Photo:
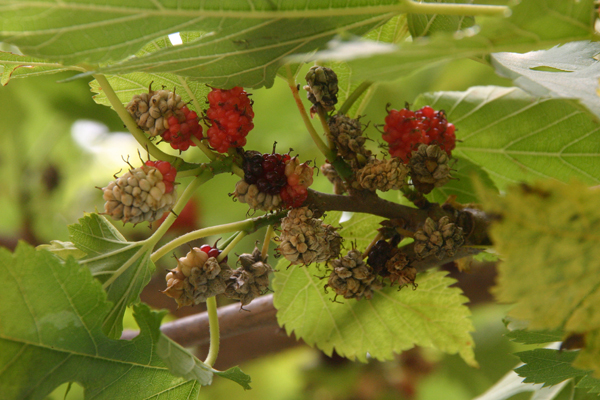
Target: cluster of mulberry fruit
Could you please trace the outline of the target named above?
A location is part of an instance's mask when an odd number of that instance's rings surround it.
[[[243,147],[246,143],[246,137],[249,132],[254,126],[253,122],[254,114],[252,107],[252,103],[249,98],[247,93],[240,87],[235,87],[229,90],[212,89],[208,96],[209,109],[206,112],[206,120],[210,127],[207,131],[208,140],[211,147],[221,153],[226,153],[229,148],[238,148]]]
[[[300,163],[297,157],[292,157],[288,154],[264,154],[254,151],[246,151],[244,157],[243,166],[244,178],[237,183],[234,195],[240,202],[249,204],[250,208],[270,211],[284,207],[298,207],[302,205],[308,196],[308,187],[313,183],[313,168],[306,163]]]
[[[120,220],[124,223],[129,222],[135,224],[142,222],[152,222],[159,219],[174,206],[177,196],[174,186],[174,182],[176,175],[176,169],[166,161],[148,161],[139,168],[132,168],[102,189],[105,202],[104,213],[116,220]]]
[[[202,130],[197,113],[189,110],[178,94],[173,91],[164,90],[153,91],[150,87],[149,92],[134,96],[127,106],[128,111],[136,121],[137,125],[151,137],[161,136],[162,140],[169,143],[173,149],[184,151],[190,147],[195,145],[191,138],[203,139]]]
[[[435,111],[431,107],[426,106],[416,111],[411,111],[408,106],[400,110],[390,110],[385,120],[383,139],[389,143],[389,152],[392,156],[400,158],[406,164],[408,163],[413,151],[417,150],[420,144],[433,144],[437,145],[449,155],[454,148],[456,139],[454,124],[448,123],[444,111]]]
[[[179,307],[188,306],[205,302],[207,298],[222,294],[229,298],[240,300],[242,306],[247,304],[267,290],[269,282],[269,274],[274,270],[262,258],[259,250],[256,246],[252,254],[242,254],[239,258],[240,267],[233,271],[227,264],[227,256],[219,262],[218,260],[221,250],[209,245],[204,245],[199,248],[194,246],[185,256],[178,259],[176,268],[170,270],[166,276],[167,287],[163,292],[168,296],[174,298]]]

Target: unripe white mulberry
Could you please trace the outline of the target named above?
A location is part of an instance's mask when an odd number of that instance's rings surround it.
[[[177,196],[173,183],[176,171],[167,163],[169,171],[164,174],[170,179],[165,178],[159,169],[153,165],[161,162],[150,162],[140,167],[131,169],[103,188],[103,197],[106,202],[104,208],[106,215],[110,215],[113,219],[136,224],[144,221],[151,222],[161,218],[164,213],[170,211],[176,202]],[[162,168],[163,164],[158,166]]]

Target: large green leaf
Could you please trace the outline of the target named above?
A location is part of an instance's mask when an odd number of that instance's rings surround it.
[[[123,104],[128,104],[131,99],[134,95],[147,92],[151,84],[155,90],[164,87],[171,90],[175,89],[178,94],[181,95],[184,102],[189,103],[194,97],[202,105],[210,89],[206,84],[169,73],[147,73],[135,72],[135,73],[116,75],[108,75],[107,78],[111,86]],[[168,37],[164,37],[152,41],[135,55],[141,57],[152,53],[164,48],[173,47]],[[110,106],[110,102],[96,80],[89,83],[93,91],[97,93],[93,99],[99,104]],[[199,34],[186,33],[181,35],[184,42],[194,40],[202,36]],[[196,108],[194,103],[188,107]],[[198,114],[203,110],[196,110]]]
[[[6,399],[43,399],[56,387],[65,382],[77,382],[85,388],[86,398],[103,399],[164,398],[197,398],[200,385],[198,381],[174,377],[155,351],[161,335],[159,329],[162,314],[151,312],[147,306],[136,307],[134,315],[142,333],[131,341],[113,340],[102,334],[102,324],[111,308],[99,283],[92,278],[89,271],[81,267],[71,258],[64,263],[44,250],[37,250],[21,243],[15,253],[0,248],[0,269],[4,278],[5,287],[0,293],[0,395]],[[202,384],[209,384],[214,372],[207,366],[203,366],[202,374],[198,376]]]
[[[126,307],[137,301],[142,290],[149,281],[155,268],[150,260],[151,246],[146,246],[146,242],[128,242],[105,217],[97,214],[88,214],[79,220],[79,224],[69,225],[69,230],[73,244],[80,250],[86,253],[86,257],[79,259],[80,263],[88,268],[94,277],[104,284],[108,299],[112,304],[111,310],[106,314],[106,319],[103,323],[103,331],[111,338],[119,338],[123,329],[122,320]],[[110,278],[113,283],[105,284]]]
[[[452,154],[481,166],[501,190],[509,183],[544,178],[553,178],[564,182],[577,178],[588,184],[600,184],[600,171],[598,164],[600,157],[600,126],[598,121],[590,112],[573,100],[539,99],[531,96],[517,88],[489,87],[473,87],[465,92],[443,92],[424,94],[415,101],[420,105],[428,104],[437,110],[445,110],[449,122],[456,124],[458,144]]]
[[[106,62],[124,59],[138,51],[145,44],[158,37],[176,32],[191,31],[218,32],[226,29],[241,30],[243,25],[251,33],[256,32],[265,46],[278,46],[281,41],[279,36],[288,34],[286,29],[275,31],[269,21],[283,20],[293,24],[294,20],[303,22],[303,28],[320,25],[340,28],[349,22],[342,15],[364,16],[381,15],[392,12],[400,13],[407,8],[391,0],[374,2],[363,0],[325,2],[295,0],[278,3],[262,0],[247,2],[223,2],[219,0],[189,1],[159,0],[141,3],[136,0],[74,0],[60,3],[44,0],[23,1],[19,0],[1,0],[0,11],[3,17],[0,23],[0,39],[18,46],[24,54],[55,60],[69,64],[76,64],[80,62]],[[242,51],[245,47],[242,42],[237,51]],[[245,41],[243,34],[238,38]]]
[[[343,304],[332,302],[333,294],[325,292],[324,268],[315,266],[288,266],[284,259],[278,265],[273,285],[275,293],[274,304],[278,311],[277,316],[279,324],[285,327],[289,335],[293,332],[296,336],[330,354],[334,351],[344,357],[366,361],[368,357],[384,360],[392,358],[394,354],[418,345],[435,348],[448,353],[459,353],[468,364],[476,365],[473,354],[473,341],[469,333],[473,328],[469,318],[471,312],[464,304],[467,300],[458,288],[450,287],[455,281],[445,276],[446,272],[432,272],[420,274],[417,278],[418,287],[415,291],[407,287],[399,291],[395,286],[376,291],[371,300],[343,300]],[[347,243],[352,242],[360,249],[365,247],[375,235],[380,219],[362,215],[356,215],[344,223],[341,232]]]
[[[501,75],[511,79],[520,87],[533,95],[542,97],[549,96],[561,98],[573,98],[578,99],[597,116],[600,117],[600,99],[597,93],[598,80],[600,76],[600,63],[594,58],[600,51],[600,43],[584,41],[563,44],[559,47],[522,54],[514,53],[496,53],[491,55],[491,61],[497,72]]]
[[[499,301],[516,304],[509,312],[510,316],[520,320],[528,321],[528,328],[535,330],[549,330],[560,329],[585,336],[585,345],[573,366],[585,370],[594,370],[595,377],[600,376],[600,339],[600,316],[597,311],[600,304],[600,238],[597,228],[600,224],[600,191],[589,189],[581,183],[562,184],[555,181],[542,181],[532,186],[524,184],[508,189],[506,196],[500,197],[482,189],[482,196],[485,209],[499,218],[489,231],[496,250],[502,255],[503,261],[498,268],[499,274],[494,292]]]
[[[344,59],[352,59],[349,63],[357,78],[373,80],[393,80],[434,63],[466,58],[481,58],[495,52],[507,51],[520,52],[543,48],[570,41],[590,39],[594,32],[593,26],[595,19],[593,0],[530,0],[521,2],[513,7],[510,18],[493,18],[458,35],[453,32],[439,32],[422,40],[404,43],[386,51],[372,42],[364,41],[354,41],[350,43],[341,43],[337,46],[344,46]],[[311,58],[318,60],[334,60],[339,59],[340,50],[335,46],[327,50],[317,52]]]
[[[134,72],[159,73],[166,72],[201,80],[217,87],[228,88],[235,86],[257,87],[272,86],[277,71],[283,63],[283,59],[292,54],[309,52],[323,46],[338,33],[342,27],[349,32],[359,35],[363,34],[385,21],[390,17],[386,14],[382,15],[347,16],[343,17],[327,17],[307,20],[300,19],[240,20],[233,21],[224,29],[212,35],[207,35],[195,41],[160,50],[144,57],[132,58],[111,66],[100,69],[100,73],[119,74]]]

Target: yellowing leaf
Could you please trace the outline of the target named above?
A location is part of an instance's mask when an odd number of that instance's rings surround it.
[[[528,322],[531,329],[563,329],[568,333],[580,333],[586,335],[586,345],[573,365],[577,368],[594,371],[596,375],[600,374],[600,315],[597,311],[600,306],[600,219],[600,191],[591,189],[580,183],[565,185],[555,181],[545,181],[530,185],[522,184],[509,189],[503,198],[482,190],[485,208],[489,212],[498,216],[499,221],[493,224],[490,233],[497,251],[502,255],[503,262],[499,266],[499,277],[494,292],[499,301],[516,304],[508,315]]]

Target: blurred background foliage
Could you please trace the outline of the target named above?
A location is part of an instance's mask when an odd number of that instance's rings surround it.
[[[121,157],[129,158],[133,165],[139,164],[136,144],[125,131],[117,115],[108,108],[96,105],[92,99],[88,82],[81,80],[64,83],[56,83],[70,75],[64,74],[12,81],[0,91],[0,118],[3,122],[0,138],[0,167],[4,182],[0,203],[3,212],[0,216],[0,244],[12,249],[19,238],[35,245],[55,240],[68,241],[67,225],[76,222],[84,213],[103,209],[102,193],[94,187],[103,187],[118,170],[128,168]],[[246,357],[241,366],[253,379],[253,390],[243,393],[237,385],[225,380],[216,380],[212,387],[202,388],[202,399],[230,399],[233,394],[249,399],[373,399],[471,399],[482,393],[519,362],[511,353],[524,349],[501,336],[505,329],[501,320],[506,307],[490,304],[486,284],[472,278],[472,293],[482,292],[476,300],[472,298],[477,361],[482,365],[478,371],[468,367],[456,356],[444,356],[430,350],[413,349],[388,362],[353,363],[335,356],[331,358],[292,339],[285,339],[286,344],[259,358]],[[463,90],[475,85],[510,86],[510,81],[499,77],[485,64],[470,60],[460,60],[448,64],[435,66],[377,87],[361,121],[368,125],[367,134],[372,140],[369,144],[374,151],[381,141],[377,126],[383,123],[386,105],[399,109],[424,92],[444,90]],[[279,78],[273,88],[253,91],[255,127],[245,148],[269,153],[276,141],[279,153],[292,148],[303,160],[314,159],[319,166],[324,161],[315,149],[303,125],[286,82]],[[204,185],[197,193],[192,204],[195,228],[231,222],[248,217],[246,207],[232,201],[228,195],[233,189],[238,177],[221,175]],[[141,298],[156,307],[169,307],[173,312],[173,305],[157,291],[162,289],[164,272],[171,260],[163,260],[157,267],[156,275]],[[129,240],[144,239],[153,231],[142,224],[134,228],[126,227],[119,228]],[[249,252],[256,240],[262,240],[263,231],[242,240],[235,253]],[[332,189],[324,177],[316,177],[313,189],[332,193]],[[241,349],[258,346],[251,339],[241,336],[235,339],[235,347]],[[191,161],[205,161],[200,151],[192,149],[184,156]],[[66,399],[82,399],[82,389],[74,384]],[[51,395],[50,399],[63,399],[66,388],[64,384]],[[184,313],[204,311],[200,306]],[[307,66],[298,76],[300,84]],[[128,315],[129,327],[136,328]],[[463,289],[470,295],[467,281]],[[531,395],[523,394],[514,398],[526,398]],[[168,146],[160,145],[166,151],[171,151]],[[147,157],[141,148],[142,159]],[[227,352],[226,342],[222,351]]]

